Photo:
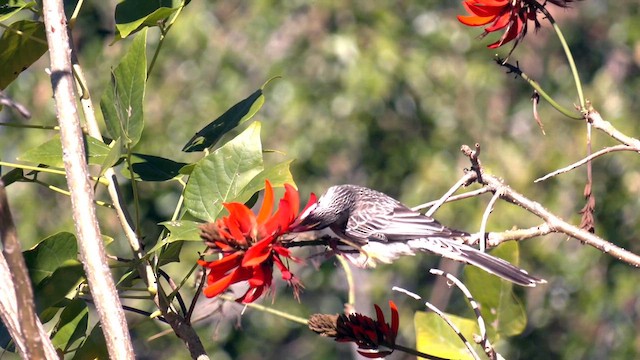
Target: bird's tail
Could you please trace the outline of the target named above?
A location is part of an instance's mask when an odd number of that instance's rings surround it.
[[[431,252],[441,256],[447,258],[473,265],[502,278],[519,285],[530,287],[534,287],[538,284],[546,283],[546,280],[529,275],[525,270],[521,269],[502,259],[480,251],[472,247],[454,240],[445,238],[433,238],[422,238],[408,241],[407,244],[412,250]]]

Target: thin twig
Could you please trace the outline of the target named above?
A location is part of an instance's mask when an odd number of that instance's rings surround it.
[[[480,360],[480,358],[476,351],[473,348],[470,343],[455,324],[447,317],[445,313],[440,310],[429,302],[425,302],[425,305],[431,310],[443,319],[448,325],[456,334],[464,344],[467,348],[474,359]]]
[[[452,196],[460,187],[465,186],[474,180],[472,179],[473,175],[469,173],[466,173],[438,200],[437,200],[425,214],[427,216],[431,216],[437,211],[440,206],[446,202],[448,198]]]
[[[579,161],[567,166],[552,172],[533,181],[536,183],[546,180],[550,178],[570,171],[582,165],[583,165],[596,158],[609,153],[619,151],[629,151],[640,152],[640,148],[636,148],[626,145],[621,144],[605,148],[594,153],[584,158]]]
[[[618,130],[609,122],[603,119],[599,113],[595,110],[591,108],[588,112],[586,116],[587,121],[589,122],[597,129],[604,132],[621,143],[629,146],[636,149],[640,149],[640,140],[628,136],[624,134]]]
[[[442,276],[453,283],[457,287],[461,290],[466,297],[476,316],[480,332],[480,340],[477,342],[480,344],[487,355],[491,360],[495,360],[497,356],[495,351],[488,338],[485,321],[482,316],[479,306],[466,286],[461,281],[451,274],[438,269],[430,269],[430,273],[435,275]]]
[[[483,253],[486,249],[487,236],[486,231],[486,227],[488,220],[489,216],[493,210],[496,202],[499,198],[501,194],[497,191],[492,197],[487,206],[483,214],[482,220],[480,228],[480,234],[481,236],[479,240],[479,248]]]
[[[486,187],[482,187],[482,188],[464,193],[457,195],[453,195],[447,198],[445,202],[450,202],[457,201],[469,198],[478,196],[485,193],[490,192]],[[434,206],[440,200],[435,200],[425,203],[421,204],[411,208],[411,210],[417,211]]]

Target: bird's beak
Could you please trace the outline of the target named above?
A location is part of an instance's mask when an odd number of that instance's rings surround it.
[[[290,232],[303,232],[311,230],[320,223],[319,222],[309,223],[309,216],[312,212],[317,206],[317,204],[313,204],[307,208],[304,212],[300,214],[296,220],[290,227]]]

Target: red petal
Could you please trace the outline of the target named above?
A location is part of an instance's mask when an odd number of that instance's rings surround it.
[[[511,14],[509,13],[505,13],[496,19],[494,23],[489,27],[485,28],[485,32],[492,32],[505,28],[509,23],[511,19]]]
[[[394,335],[394,339],[391,340],[395,342],[395,336],[397,335],[399,328],[399,318],[398,309],[394,302],[390,300],[389,304],[391,311],[391,317],[392,317],[391,321],[391,325],[392,331]]]
[[[228,275],[214,282],[208,284],[208,285],[203,291],[204,295],[209,298],[213,297],[218,295],[227,289],[231,285],[238,282],[243,281],[248,279],[250,275],[245,269],[239,268],[234,271]]]
[[[522,31],[523,25],[522,21],[520,19],[516,19],[514,27],[514,23],[511,23],[508,30],[503,35],[500,40],[487,46],[488,48],[495,49],[516,38],[520,33]]]
[[[285,184],[284,187],[285,187],[285,191],[284,200],[288,202],[290,206],[291,211],[294,217],[298,214],[299,208],[299,194],[297,190],[291,185],[289,184]]]
[[[230,203],[225,203],[223,204],[230,214],[229,218],[233,221],[236,221],[241,231],[245,234],[249,234],[256,226],[256,220],[255,215],[246,205],[235,202]]]
[[[495,19],[495,16],[482,17],[476,16],[464,16],[458,15],[457,17],[458,21],[465,25],[470,26],[481,26],[485,25],[489,23]]]
[[[264,224],[267,220],[273,209],[274,198],[273,191],[271,184],[268,180],[265,180],[265,191],[262,205],[257,217],[257,224]]]
[[[374,304],[375,309],[378,323],[381,324],[385,324],[384,314],[383,313],[380,307],[376,304]]]
[[[463,5],[469,14],[474,15],[481,17],[496,16],[500,15],[506,8],[503,6],[479,6],[476,4],[465,2],[464,1]]]
[[[271,249],[270,245],[272,245],[273,237],[269,237],[262,240],[255,244],[250,248],[246,252],[242,262],[242,266],[247,267],[257,266],[267,260],[267,259],[271,254]]]
[[[311,193],[308,201],[306,206],[305,207],[302,211],[301,213],[304,213],[309,207],[317,202],[317,195],[316,197],[315,193]]]

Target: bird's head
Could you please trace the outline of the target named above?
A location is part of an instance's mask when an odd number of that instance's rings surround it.
[[[297,221],[292,227],[292,232],[300,232],[324,229],[340,219],[345,215],[345,211],[348,211],[352,202],[352,194],[341,186],[333,186],[322,195],[317,202],[311,205],[303,212],[299,215]]]

